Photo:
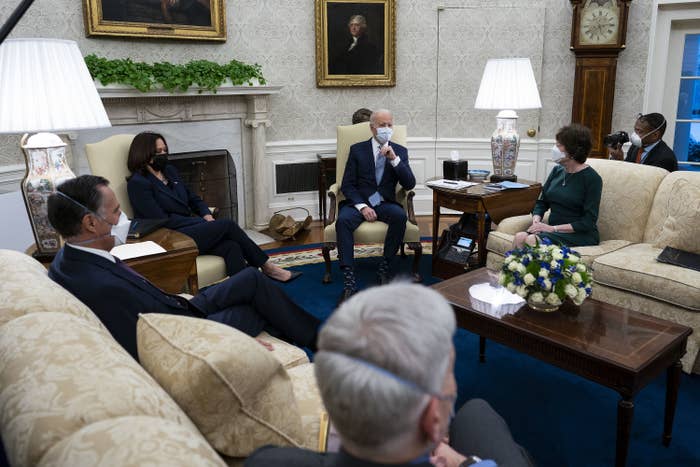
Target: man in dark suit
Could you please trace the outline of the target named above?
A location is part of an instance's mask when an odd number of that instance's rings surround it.
[[[121,213],[119,204],[106,179],[97,176],[85,175],[64,182],[48,200],[48,214],[50,222],[67,242],[59,252],[50,267],[49,276],[83,302],[97,315],[113,336],[137,360],[136,325],[139,313],[165,313],[210,319],[232,326],[254,337],[264,330],[298,345],[314,350],[319,321],[293,302],[288,296],[257,269],[249,267],[219,284],[209,287],[190,300],[164,292],[109,253],[116,241],[111,229],[116,225]]]
[[[341,297],[341,301],[349,297],[357,291],[353,268],[354,242],[353,233],[361,223],[381,221],[389,225],[385,240],[383,255],[378,272],[378,280],[380,284],[387,284],[390,264],[404,238],[407,216],[405,210],[396,200],[396,189],[398,182],[406,191],[415,187],[415,178],[409,165],[407,149],[398,144],[390,142],[393,124],[393,118],[391,112],[382,108],[372,113],[370,120],[370,127],[373,137],[369,140],[351,146],[342,181],[341,190],[346,199],[341,203],[336,226],[336,231],[341,269],[344,275],[344,289]]]
[[[319,453],[298,448],[262,447],[246,460],[245,467],[296,467],[319,466],[347,467],[356,466],[378,467],[386,465],[410,467],[439,465],[443,466],[522,467],[533,465],[526,451],[514,441],[506,423],[484,400],[472,399],[463,406],[451,423],[457,391],[454,375],[455,352],[452,342],[456,327],[454,312],[445,299],[438,293],[421,285],[398,283],[369,289],[352,297],[341,305],[327,321],[320,333],[314,368],[321,396],[340,441],[340,452]],[[449,428],[449,444],[444,442]]]
[[[659,113],[651,113],[644,115],[640,114],[634,125],[634,131],[630,138],[632,145],[629,149],[626,157],[624,161],[660,167],[670,172],[678,170],[678,163],[674,151],[661,139],[665,132],[667,124],[663,115]],[[618,160],[623,160],[623,152],[620,146],[616,148],[610,148],[610,158]]]

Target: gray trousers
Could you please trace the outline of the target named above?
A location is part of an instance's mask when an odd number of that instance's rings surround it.
[[[471,399],[460,408],[450,427],[450,446],[463,455],[474,455],[484,459],[490,459],[495,461],[499,467],[531,467],[535,465],[527,451],[515,442],[505,421],[487,402],[481,399]]]

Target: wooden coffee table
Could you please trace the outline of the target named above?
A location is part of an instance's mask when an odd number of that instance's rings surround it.
[[[485,340],[492,340],[615,390],[621,395],[617,412],[616,467],[626,464],[634,407],[634,396],[661,373],[667,370],[667,386],[662,443],[667,447],[670,443],[681,372],[680,358],[685,354],[687,337],[692,333],[692,328],[588,298],[580,307],[567,302],[557,312],[545,313],[535,311],[524,305],[516,312],[499,318],[477,311],[470,299],[468,290],[472,285],[487,282],[497,286],[497,273],[483,268],[435,284],[431,287],[446,297],[454,309],[458,326],[480,335],[479,359],[485,362]]]

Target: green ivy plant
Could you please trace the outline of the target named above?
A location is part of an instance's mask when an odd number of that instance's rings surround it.
[[[240,86],[245,84],[253,86],[252,79],[257,79],[260,84],[266,83],[262,73],[261,66],[257,64],[251,65],[234,60],[224,65],[205,60],[194,60],[182,65],[165,62],[150,64],[124,59],[111,60],[91,54],[84,59],[93,78],[103,85],[114,83],[129,85],[143,92],[147,92],[159,85],[168,92],[186,91],[192,86],[197,86],[200,92],[206,90],[215,92],[228,77],[233,85]]]

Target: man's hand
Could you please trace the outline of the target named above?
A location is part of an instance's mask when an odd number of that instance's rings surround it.
[[[430,461],[435,467],[457,467],[466,460],[465,456],[457,452],[444,442],[441,442],[433,451],[431,454]]]
[[[618,144],[614,147],[612,147],[608,146],[608,152],[611,159],[618,160],[622,160],[624,159],[624,155],[622,149],[622,144]]]
[[[394,160],[397,157],[393,149],[389,144],[384,144],[380,149],[379,154],[384,156],[390,161]]]
[[[367,206],[361,210],[361,213],[366,221],[371,222],[373,222],[377,220],[377,216],[375,211],[371,207]]]
[[[216,220],[214,218],[211,214],[208,214],[203,216],[203,219],[209,222]]]

